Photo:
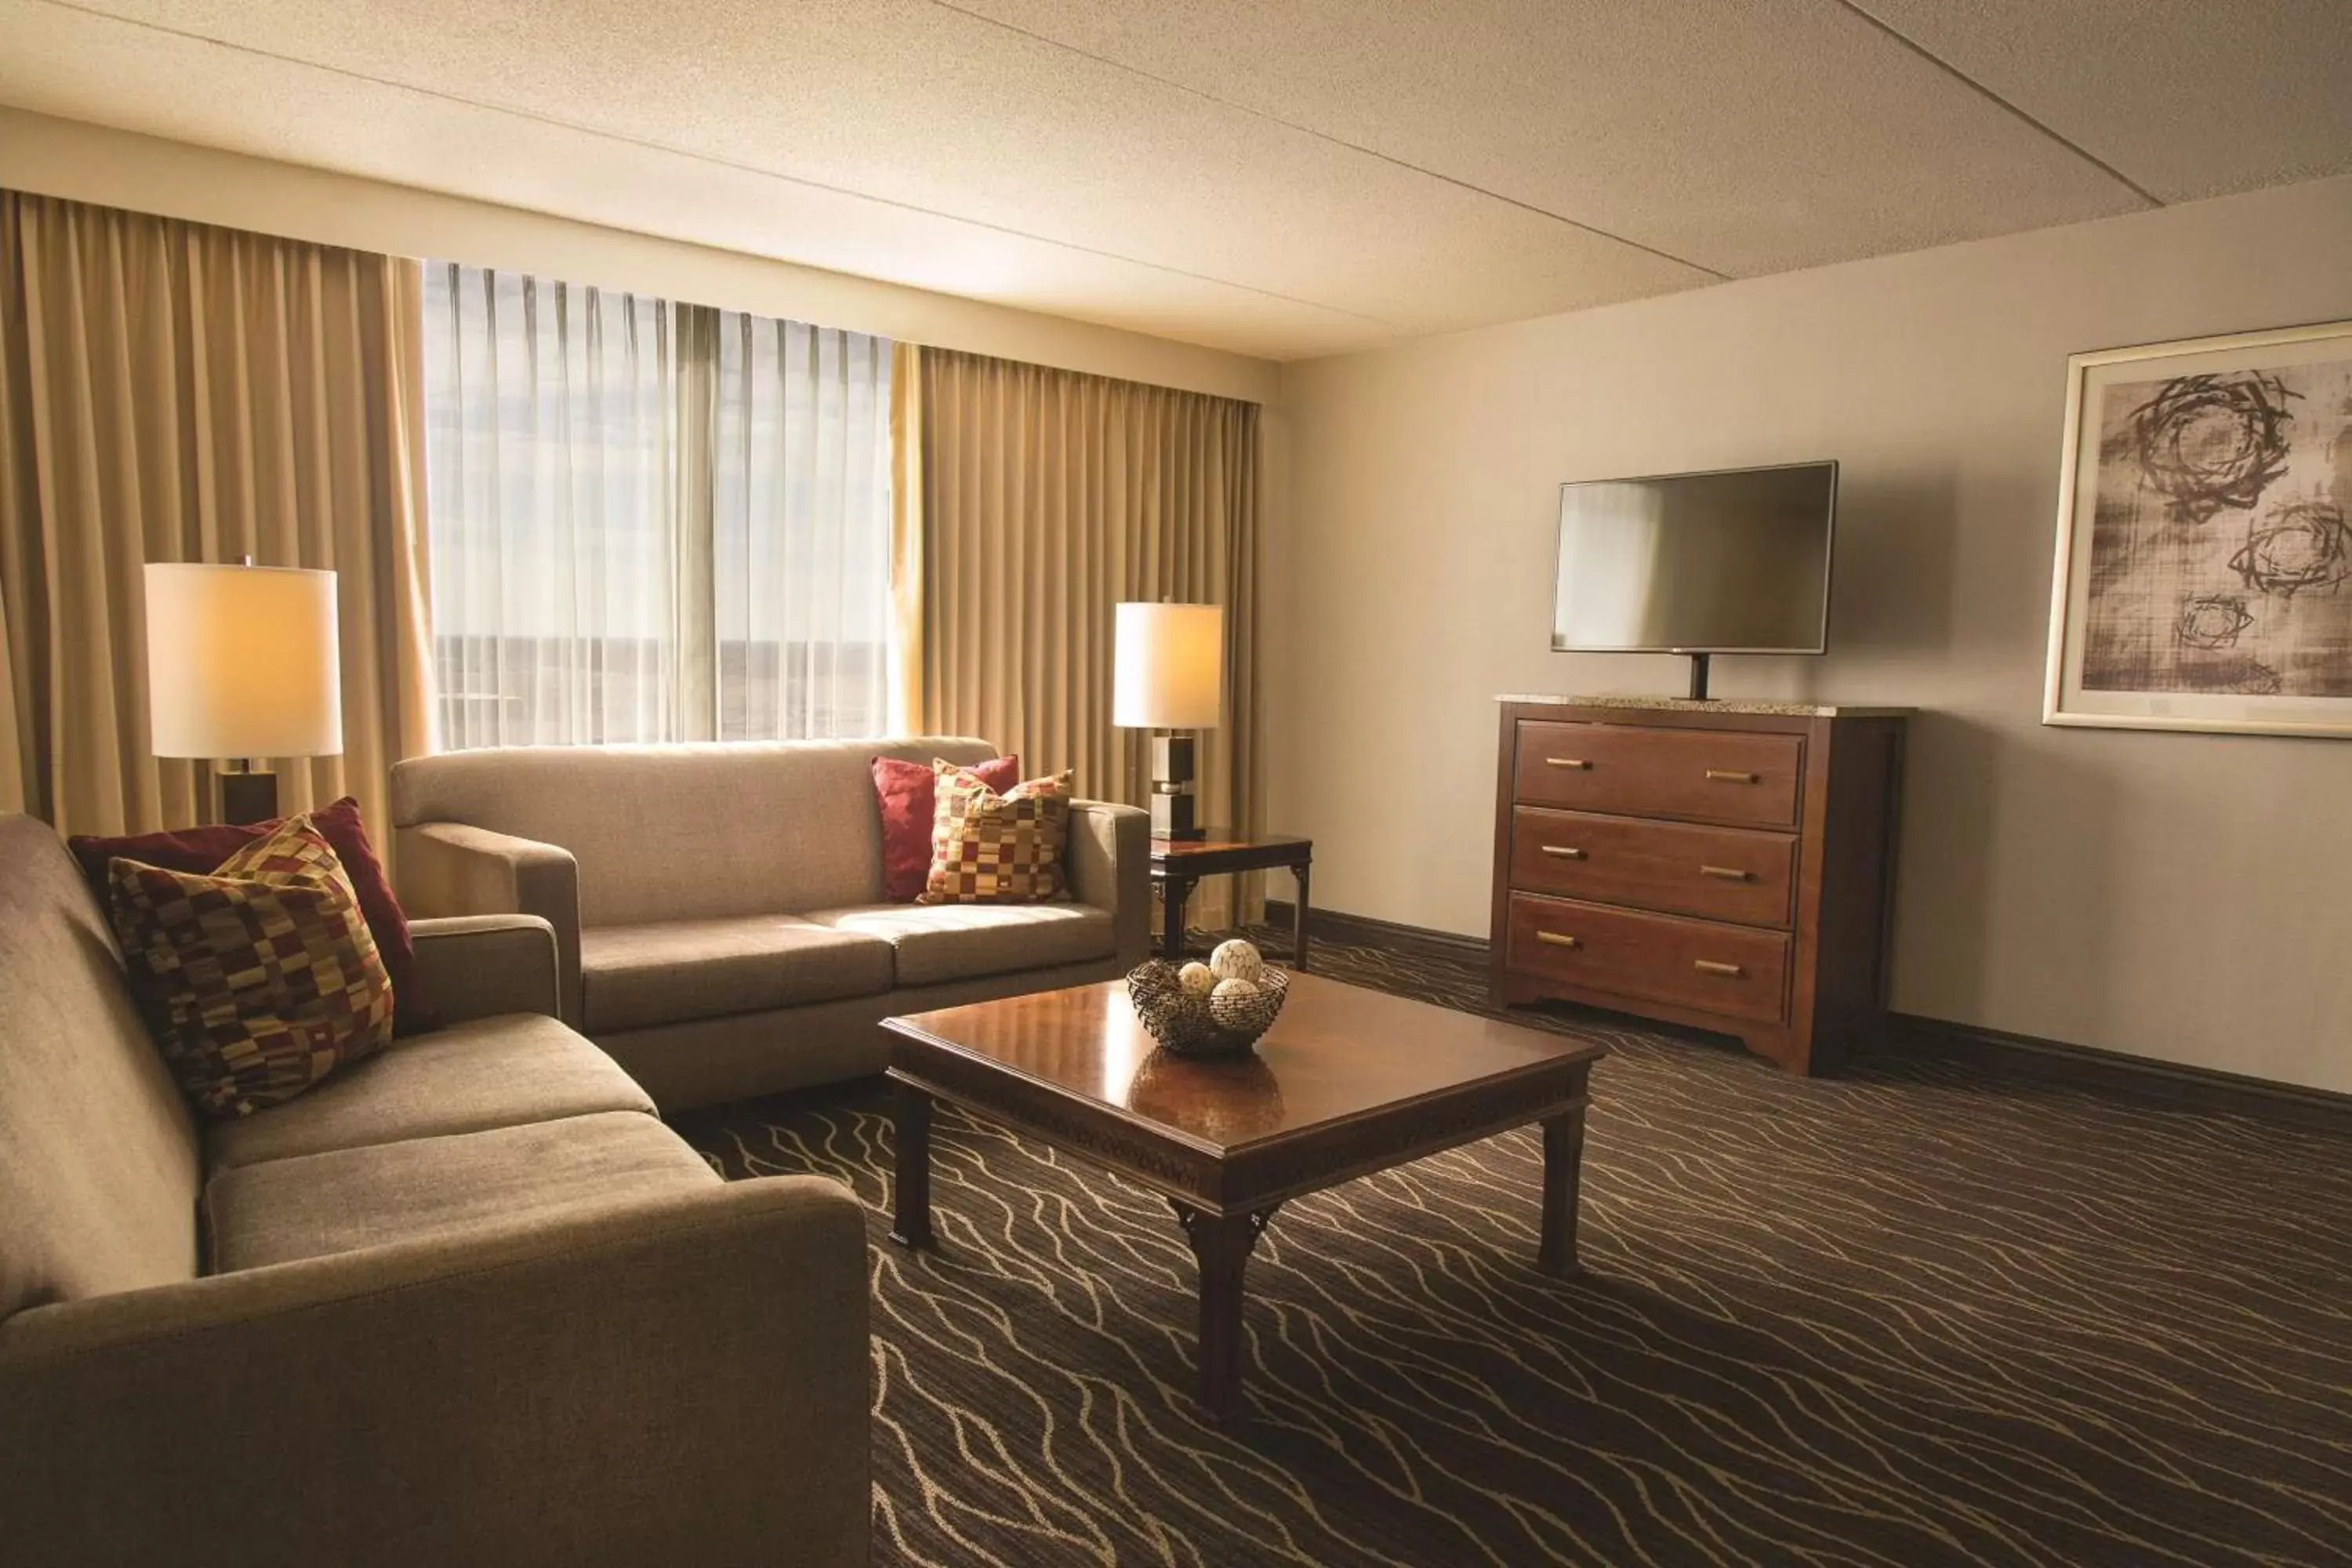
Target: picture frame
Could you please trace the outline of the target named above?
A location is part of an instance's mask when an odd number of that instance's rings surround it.
[[[2352,321],[2081,353],[2070,357],[2043,713],[2046,725],[2352,738]]]

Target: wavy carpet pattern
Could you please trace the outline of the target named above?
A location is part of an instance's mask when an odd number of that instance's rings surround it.
[[[2245,1117],[2195,1113],[1905,1058],[1869,1062],[1836,1079],[1793,1081],[1729,1048],[1574,1015],[1527,1016],[1609,1043],[1588,1125],[1580,1279],[1558,1282],[1533,1270],[1539,1150],[1523,1131],[1290,1203],[1248,1267],[1248,1415],[1223,1430],[1192,1405],[1193,1264],[1162,1199],[944,1108],[933,1139],[936,1252],[911,1256],[886,1243],[890,1142],[885,1102],[870,1087],[750,1104],[693,1118],[682,1128],[727,1174],[816,1171],[849,1184],[871,1211],[877,1563],[913,1564],[1692,1564],[2325,1563],[2352,1561],[2352,1138]],[[1482,1008],[1482,975],[1466,965],[1320,945],[1319,973],[1454,1005]]]

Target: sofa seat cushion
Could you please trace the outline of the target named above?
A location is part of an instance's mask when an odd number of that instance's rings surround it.
[[[788,915],[769,914],[590,928],[581,933],[584,1021],[590,1033],[601,1034],[697,1018],[746,1013],[885,992],[893,984],[893,951],[887,940]]]
[[[634,1111],[613,1111],[525,1125],[353,1148],[237,1167],[216,1173],[206,1186],[205,1205],[211,1246],[210,1273],[224,1273],[398,1242],[452,1239],[485,1226],[551,1220],[619,1201],[717,1184],[720,1179],[703,1158],[653,1117]]]
[[[556,1020],[535,1013],[471,1019],[435,1033],[397,1040],[383,1053],[337,1074],[288,1104],[208,1129],[207,1159],[215,1170],[358,1147],[473,1131],[606,1111],[652,1112],[654,1106],[643,1090],[601,1049]]]
[[[897,984],[908,987],[1110,957],[1117,948],[1110,913],[1093,905],[1066,901],[1020,904],[866,905],[812,912],[807,918],[841,931],[882,940],[895,949]]]

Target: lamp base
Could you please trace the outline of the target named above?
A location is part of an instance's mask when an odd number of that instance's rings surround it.
[[[1195,744],[1191,736],[1170,735],[1153,738],[1152,746],[1153,793],[1150,804],[1152,837],[1165,839],[1199,839],[1207,836],[1196,820],[1193,784],[1195,766]]]
[[[1150,798],[1151,837],[1155,838],[1180,840],[1199,839],[1206,837],[1206,829],[1195,822],[1195,797],[1188,789],[1181,793],[1154,793]]]
[[[278,816],[277,778],[273,772],[267,770],[238,769],[218,773],[222,822],[228,825],[247,826],[269,821]]]

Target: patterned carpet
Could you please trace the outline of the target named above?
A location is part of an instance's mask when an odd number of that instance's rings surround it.
[[[1555,1282],[1532,1269],[1538,1151],[1525,1131],[1286,1205],[1249,1265],[1249,1415],[1223,1431],[1192,1405],[1192,1262],[1161,1199],[944,1110],[934,1141],[937,1253],[911,1257],[886,1242],[889,1127],[872,1088],[750,1104],[693,1118],[681,1129],[727,1173],[820,1172],[849,1183],[872,1211],[877,1563],[887,1564],[1535,1564],[2318,1563],[2352,1562],[2352,1139],[2244,1118],[2189,1113],[1903,1058],[1869,1062],[1835,1080],[1793,1081],[1731,1049],[1580,1017],[1549,1026],[1607,1039],[1618,1053],[1594,1073],[1578,1280]],[[1483,1005],[1477,972],[1361,949],[1318,947],[1321,973],[1469,1008]]]

